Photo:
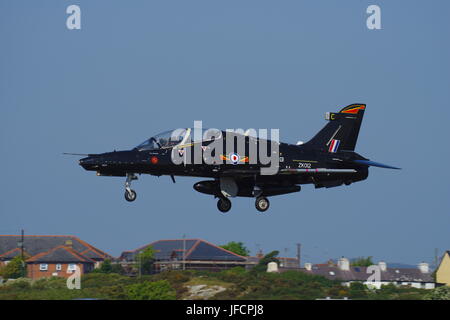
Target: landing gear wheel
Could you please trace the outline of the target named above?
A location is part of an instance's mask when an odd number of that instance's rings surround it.
[[[134,173],[128,173],[126,174],[125,191],[125,198],[128,202],[132,202],[136,199],[137,195],[135,191],[131,189],[131,182],[138,179],[137,176],[136,177]]]
[[[265,212],[269,208],[270,204],[269,200],[267,198],[263,197],[258,197],[255,202],[255,206],[257,210],[261,212]]]
[[[132,202],[136,200],[137,195],[135,191],[131,189],[130,190],[126,190],[124,195],[126,200],[129,202]]]
[[[232,204],[230,200],[226,198],[220,198],[217,203],[217,206],[218,210],[224,213],[228,212],[231,208]]]

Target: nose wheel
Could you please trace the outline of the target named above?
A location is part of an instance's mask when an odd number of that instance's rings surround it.
[[[137,195],[135,191],[131,189],[127,190],[125,190],[125,195],[124,193],[125,198],[128,202],[132,202],[136,200]]]
[[[269,200],[265,197],[258,197],[255,202],[255,206],[257,210],[261,212],[265,212],[269,208],[270,204]]]
[[[127,174],[127,176],[125,184],[125,195],[124,193],[125,198],[128,202],[132,202],[136,200],[137,195],[135,191],[132,189],[131,188],[131,183],[133,180],[137,180],[139,178],[133,173],[129,174]]]
[[[219,198],[218,203],[217,201],[217,206],[218,210],[224,213],[228,212],[231,208],[232,204],[230,200],[226,198]]]

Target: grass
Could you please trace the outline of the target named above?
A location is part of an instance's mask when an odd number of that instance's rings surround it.
[[[117,274],[106,274],[92,273],[82,277],[81,290],[67,290],[65,279],[57,278],[33,281],[22,279],[0,286],[0,300],[10,299],[25,300],[67,300],[81,298],[114,299],[130,299],[128,288],[132,287],[133,285],[164,280],[169,284],[168,289],[176,293],[176,299],[205,299],[205,296],[193,296],[189,286],[204,285],[206,290],[216,286],[226,288],[226,290],[207,297],[209,299],[245,299],[249,300],[270,299],[278,300],[291,299],[302,299],[306,300],[329,297],[337,299],[347,297],[351,299],[387,300],[406,299],[420,300],[433,291],[428,290],[411,288],[399,288],[392,285],[386,286],[378,290],[369,290],[362,284],[345,287],[338,281],[330,281],[323,277],[315,276],[295,271],[291,271],[278,274],[269,274],[265,272],[251,272],[241,269],[233,269],[220,272],[172,271],[135,278]]]

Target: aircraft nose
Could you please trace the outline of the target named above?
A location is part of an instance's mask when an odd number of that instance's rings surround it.
[[[79,160],[79,165],[83,167],[83,168],[87,170],[91,169],[95,169],[100,163],[100,157],[96,156],[89,156]]]
[[[123,166],[130,165],[134,165],[136,161],[136,155],[134,152],[126,151],[113,151],[115,152],[110,152],[98,154],[91,154],[86,157],[79,160],[79,165],[83,167],[86,170],[94,171],[115,170],[121,169]]]

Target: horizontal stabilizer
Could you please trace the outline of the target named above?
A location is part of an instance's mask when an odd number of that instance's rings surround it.
[[[368,166],[372,166],[376,167],[392,169],[402,169],[400,168],[395,167],[380,163],[368,160],[353,160],[355,163]]]

